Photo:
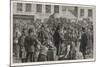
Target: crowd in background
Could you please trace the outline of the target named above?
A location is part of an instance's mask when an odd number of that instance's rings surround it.
[[[23,28],[19,29],[20,28],[15,25],[14,27],[13,46],[13,56],[21,59],[21,62],[31,62],[48,61],[62,60],[66,60],[83,59],[92,58],[93,56],[93,22],[92,22],[87,18],[80,21],[78,20],[71,21],[74,19],[68,19],[60,17],[61,18],[56,18],[52,15],[51,15],[46,22],[42,22],[38,20],[37,20],[30,24],[25,24]]]

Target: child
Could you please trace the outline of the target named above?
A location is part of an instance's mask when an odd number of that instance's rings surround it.
[[[49,47],[47,54],[47,59],[48,61],[52,61],[56,60],[56,48],[52,42],[50,41],[52,40],[48,40],[48,49]]]
[[[66,41],[65,41],[61,44],[60,49],[60,54],[58,60],[66,60],[68,58],[70,50],[70,44],[66,45]]]
[[[35,48],[35,53],[34,57],[36,58],[34,58],[36,63],[38,60],[39,55],[40,51],[40,48],[41,44],[39,40],[37,40],[37,44],[38,43]]]
[[[21,50],[21,58],[22,62],[26,62],[26,52],[24,47],[22,45]]]
[[[38,61],[47,61],[47,54],[48,50],[47,43],[45,41],[44,43],[40,45],[40,51],[38,59]]]
[[[76,53],[75,59],[83,59],[83,55],[82,52],[79,51],[80,42],[78,40],[77,45],[76,49],[75,47]]]
[[[75,59],[75,55],[76,53],[75,48],[76,48],[74,40],[73,42],[72,40],[71,46],[70,50],[71,48],[70,53],[70,59]]]

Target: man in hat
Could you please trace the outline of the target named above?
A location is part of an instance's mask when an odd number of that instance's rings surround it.
[[[25,50],[24,44],[26,35],[26,31],[27,32],[25,28],[22,30],[22,34],[19,38],[19,42],[20,50],[20,57],[23,63],[24,61],[25,63],[25,56],[26,58],[25,53],[26,53]]]
[[[40,31],[36,34],[38,34],[38,39],[41,43],[42,45],[44,41],[46,35],[45,34],[45,30],[44,32],[45,28],[44,25],[42,25]]]
[[[30,28],[28,31],[28,36],[26,36],[25,41],[25,49],[27,53],[26,56],[26,61],[29,62],[27,61],[33,62],[34,60],[34,58],[35,46],[37,43],[36,39],[33,37],[33,29]]]
[[[59,48],[60,44],[62,41],[62,39],[59,32],[60,28],[59,25],[56,29],[56,30],[53,36],[54,44],[57,50],[57,54],[55,55],[59,55]]]
[[[82,32],[83,32],[81,36],[81,40],[80,44],[81,42],[80,46],[80,50],[83,54],[84,60],[85,58],[86,52],[87,42],[88,40],[85,28],[83,26],[82,28]]]

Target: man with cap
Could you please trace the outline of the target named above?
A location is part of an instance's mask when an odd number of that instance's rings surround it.
[[[25,41],[25,49],[27,53],[26,56],[26,62],[30,61],[31,62],[35,61],[34,60],[35,45],[37,44],[37,41],[36,40],[33,36],[33,29],[31,27],[28,31],[28,36],[26,36]]]
[[[19,43],[18,41],[20,48],[20,57],[23,63],[24,61],[25,63],[25,56],[26,58],[25,54],[26,54],[24,45],[26,34],[26,29],[24,28],[23,27],[22,34],[19,38]]]
[[[82,29],[81,41],[80,44],[81,42],[80,46],[80,50],[83,54],[84,60],[85,58],[86,52],[87,42],[88,40],[85,28],[83,26]]]

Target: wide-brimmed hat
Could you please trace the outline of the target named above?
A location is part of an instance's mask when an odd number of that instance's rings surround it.
[[[28,33],[34,32],[33,31],[33,29],[31,27],[28,31]]]

